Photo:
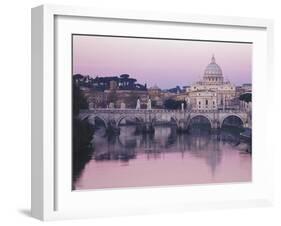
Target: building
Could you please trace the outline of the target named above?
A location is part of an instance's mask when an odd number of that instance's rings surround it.
[[[90,104],[92,108],[103,108],[107,107],[107,97],[105,93],[101,91],[95,90],[91,88],[83,86],[80,86],[80,90],[81,90],[84,96],[89,104],[90,107]]]
[[[212,56],[210,64],[205,68],[204,73],[202,80],[195,83],[186,89],[187,93],[186,100],[187,104],[193,109],[203,110],[210,109],[231,109],[236,108],[232,101],[235,99],[236,91],[236,87],[228,81],[224,81],[223,73],[221,67],[217,64],[214,56]]]
[[[120,90],[118,89],[114,90],[108,89],[110,90],[106,90],[103,92],[106,100],[107,104],[113,103],[115,108],[119,108],[123,105],[121,104],[125,104],[126,108],[136,108],[137,100],[139,99],[141,103],[141,108],[145,108],[145,106],[149,98],[148,93],[147,91],[143,90]]]
[[[187,105],[192,107],[192,109],[205,110],[216,110],[218,109],[217,102],[217,94],[215,91],[211,90],[197,90],[199,91],[194,91],[189,93],[189,98],[186,99]]]
[[[184,92],[189,92],[190,90],[190,86],[183,86],[183,89],[186,91]]]
[[[164,91],[169,93],[178,94],[186,90],[183,90],[179,87],[181,86],[176,86],[176,87],[164,90]]]
[[[150,99],[151,99],[153,106],[154,107],[161,108],[163,105],[163,101],[164,99],[162,91],[157,85],[155,85],[151,87],[148,90],[148,94]]]
[[[244,83],[246,84],[242,84],[242,88],[244,91],[245,92],[252,92],[252,84],[250,83]]]

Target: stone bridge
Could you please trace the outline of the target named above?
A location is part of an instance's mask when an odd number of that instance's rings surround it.
[[[122,120],[127,119],[134,120],[139,125],[143,127],[142,131],[148,132],[154,131],[154,126],[158,123],[166,123],[171,122],[175,123],[180,131],[187,131],[191,123],[197,118],[202,117],[208,120],[212,129],[217,129],[221,128],[226,119],[232,116],[236,118],[244,128],[248,122],[248,116],[247,112],[239,110],[189,110],[191,111],[183,110],[152,109],[110,109],[108,108],[104,109],[98,108],[100,109],[82,110],[80,111],[79,118],[83,120],[87,118],[90,123],[94,124],[97,118],[103,121],[105,128],[112,128],[118,129]]]

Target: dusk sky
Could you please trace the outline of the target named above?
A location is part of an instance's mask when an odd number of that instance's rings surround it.
[[[102,76],[118,76],[122,74],[128,74],[132,77],[137,79],[137,82],[142,84],[147,83],[148,87],[156,85],[163,89],[175,87],[176,85],[183,86],[191,84],[202,79],[205,67],[210,63],[213,53],[217,64],[221,67],[225,79],[236,85],[240,85],[244,83],[251,83],[252,63],[252,44],[231,43],[198,41],[174,40],[145,39],[141,38],[102,37],[94,36],[85,36],[73,35],[73,74],[91,75],[91,77]]]

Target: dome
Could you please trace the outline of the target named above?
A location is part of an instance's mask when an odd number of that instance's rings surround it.
[[[204,76],[209,77],[222,77],[222,71],[219,65],[217,64],[216,63],[215,58],[216,57],[212,56],[211,62],[206,68],[204,74]]]
[[[156,84],[148,89],[152,90],[161,90]]]

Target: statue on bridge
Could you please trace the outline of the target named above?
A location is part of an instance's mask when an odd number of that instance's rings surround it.
[[[137,102],[136,108],[138,111],[141,107],[140,106],[140,99],[138,97]]]
[[[120,107],[121,109],[125,109],[126,108],[126,104],[123,102],[122,102]]]
[[[114,109],[114,104],[115,103],[111,102],[109,104],[109,109]]]
[[[95,109],[94,108],[94,103],[92,102],[91,101],[88,105],[89,110]]]
[[[147,104],[147,110],[151,110],[152,108],[151,99],[149,97]]]

